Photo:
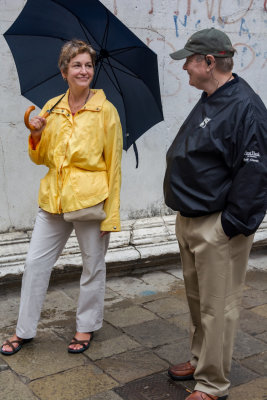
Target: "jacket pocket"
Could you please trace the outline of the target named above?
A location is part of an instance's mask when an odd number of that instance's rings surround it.
[[[70,175],[70,179],[73,190],[76,198],[82,202],[86,201],[87,202],[92,198],[92,205],[96,204],[101,201],[108,197],[108,184],[107,175],[106,171],[88,171],[76,169],[72,169]],[[96,202],[93,201],[96,200]]]

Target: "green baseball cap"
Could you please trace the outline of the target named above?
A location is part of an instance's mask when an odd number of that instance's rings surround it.
[[[188,40],[184,48],[175,52],[170,54],[170,57],[176,60],[180,60],[188,57],[194,54],[200,54],[205,55],[209,54],[215,57],[222,57],[220,58],[233,57],[235,52],[235,51],[229,38],[223,31],[218,30],[214,28],[210,28],[201,30],[193,34]]]

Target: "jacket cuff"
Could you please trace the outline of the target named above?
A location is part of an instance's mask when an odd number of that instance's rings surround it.
[[[235,236],[239,235],[240,233],[234,225],[225,218],[223,214],[222,213],[221,220],[222,227],[224,231],[224,232],[229,238],[233,238]]]

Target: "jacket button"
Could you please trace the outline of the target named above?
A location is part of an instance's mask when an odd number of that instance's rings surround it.
[[[67,114],[67,117],[71,116],[69,115],[71,114]]]
[[[117,227],[115,226],[113,226],[113,229],[117,229]]]

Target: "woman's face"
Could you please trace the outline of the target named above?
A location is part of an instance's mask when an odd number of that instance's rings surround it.
[[[78,55],[71,59],[66,73],[62,72],[62,76],[67,79],[68,84],[70,88],[76,89],[83,89],[89,87],[94,75],[94,69],[90,53],[85,52]]]

